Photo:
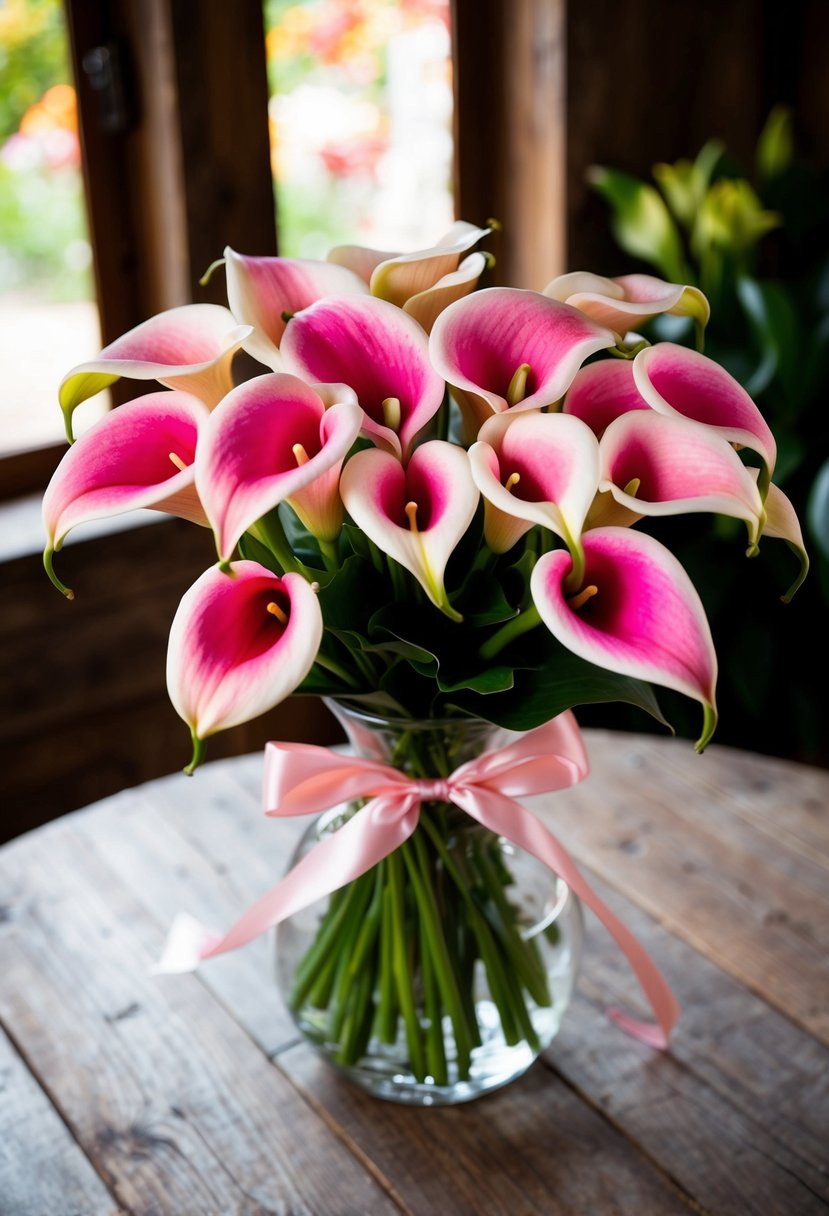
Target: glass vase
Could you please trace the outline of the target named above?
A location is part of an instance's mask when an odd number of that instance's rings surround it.
[[[419,1106],[468,1101],[520,1077],[556,1035],[573,991],[582,942],[582,909],[570,889],[541,862],[446,802],[426,802],[413,836],[367,873],[282,923],[277,930],[277,980],[296,1024],[307,1041],[344,1074],[376,1096]],[[380,719],[339,704],[330,706],[342,724],[356,753],[386,762],[415,778],[440,778],[509,737],[486,722],[469,718],[421,721]],[[307,829],[289,865],[294,866],[323,836],[335,831],[362,804],[351,804],[324,813]]]

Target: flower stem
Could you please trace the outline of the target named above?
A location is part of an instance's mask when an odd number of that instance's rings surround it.
[[[534,628],[542,622],[535,604],[531,604],[527,609],[507,622],[479,648],[479,656],[485,660],[492,659],[506,647],[511,641]]]

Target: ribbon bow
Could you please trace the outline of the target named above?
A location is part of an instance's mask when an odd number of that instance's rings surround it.
[[[594,912],[620,946],[650,1004],[657,1024],[642,1022],[614,1008],[607,1014],[631,1035],[652,1046],[664,1049],[679,1013],[679,1005],[658,968],[640,943],[594,892],[556,836],[515,798],[556,791],[576,784],[587,775],[588,763],[578,726],[569,711],[550,722],[459,767],[445,779],[416,780],[377,760],[343,755],[315,745],[268,742],[265,753],[264,799],[267,816],[310,815],[367,796],[370,800],[331,835],[323,838],[275,887],[252,906],[221,938],[208,932],[187,916],[174,922],[158,971],[169,972],[191,970],[202,960],[242,946],[281,921],[362,875],[404,843],[417,828],[422,803],[440,800],[455,805],[484,826],[533,855],[563,879],[584,904]]]

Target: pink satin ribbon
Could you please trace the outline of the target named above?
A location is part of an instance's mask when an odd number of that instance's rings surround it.
[[[371,799],[335,832],[321,840],[274,889],[261,898],[220,938],[185,916],[174,922],[158,972],[191,971],[200,961],[244,945],[284,919],[359,877],[405,842],[416,829],[422,802],[447,801],[467,812],[476,821],[535,856],[559,876],[606,927],[623,952],[652,1008],[656,1024],[641,1021],[613,1008],[607,1014],[631,1035],[656,1048],[665,1049],[680,1008],[666,981],[644,948],[590,887],[561,843],[517,798],[546,793],[572,786],[587,776],[588,761],[576,721],[569,712],[507,744],[462,765],[446,779],[414,780],[378,760],[343,755],[311,744],[268,743],[265,756],[264,801],[268,816],[310,815],[365,796]]]

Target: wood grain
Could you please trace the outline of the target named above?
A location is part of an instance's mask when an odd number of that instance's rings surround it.
[[[92,1166],[4,1033],[0,1029],[0,1212],[7,1216],[42,1216],[46,1213],[59,1213],[63,1216],[116,1216],[116,1204]]]
[[[98,861],[71,823],[54,825],[4,849],[0,863],[0,883],[10,899],[12,924],[2,940],[0,1018],[12,1028],[29,1065],[124,1208],[135,1213],[221,1212],[302,1214],[397,1211],[373,1177],[360,1166],[194,976],[153,979],[146,973],[161,944],[160,928],[117,878]]]

